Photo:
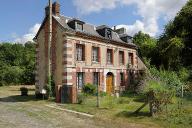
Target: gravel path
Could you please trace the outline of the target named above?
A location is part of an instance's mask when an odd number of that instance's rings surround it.
[[[6,95],[8,94],[1,91],[3,90],[0,90],[0,128],[105,128],[97,122],[96,121],[89,118],[84,118],[65,112],[53,109],[41,104],[37,104],[40,102],[35,103],[35,101],[33,102],[18,102],[16,101],[12,98]]]

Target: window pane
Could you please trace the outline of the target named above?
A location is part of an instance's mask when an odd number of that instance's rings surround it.
[[[83,29],[83,25],[79,23],[77,23],[77,30],[78,30],[82,31]]]
[[[107,49],[107,62],[108,64],[112,64],[112,50],[111,49]]]
[[[122,66],[124,63],[124,53],[125,52],[121,51],[119,53],[119,62]]]
[[[92,61],[94,61],[98,62],[98,49],[100,48],[96,47],[93,47],[92,50]]]
[[[122,73],[120,73],[120,85],[123,86],[124,82],[124,74]]]
[[[83,57],[84,51],[83,53],[84,48],[83,47],[85,46],[78,44],[76,46],[76,60],[79,61],[83,61]]]
[[[84,82],[83,73],[77,73],[77,87],[80,89],[82,89]]]
[[[133,63],[133,53],[129,53],[129,64],[133,65],[134,61]]]

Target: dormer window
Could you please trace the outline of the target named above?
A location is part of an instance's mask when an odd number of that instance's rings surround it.
[[[83,31],[83,24],[81,23],[76,22],[76,30],[81,31]]]
[[[106,37],[110,39],[112,39],[112,33],[110,29],[106,29],[105,32],[106,30]]]
[[[132,43],[133,41],[133,37],[129,36],[126,34],[122,34],[120,35],[119,35],[121,40],[127,43]]]
[[[105,25],[101,25],[103,26],[98,26],[96,29],[99,34],[104,37],[110,39],[112,39],[112,29],[109,27]]]
[[[72,19],[68,21],[68,23],[69,27],[70,27],[75,30],[78,31],[83,31],[83,24],[85,24],[85,22],[81,21],[78,19]]]

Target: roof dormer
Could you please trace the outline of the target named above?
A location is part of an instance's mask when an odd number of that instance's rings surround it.
[[[105,25],[101,25],[101,26],[96,27],[96,31],[102,36],[109,39],[112,39],[112,29],[109,27]]]
[[[69,20],[67,24],[70,25],[68,26],[77,31],[83,31],[83,25],[86,23],[78,19],[74,18],[70,20]]]
[[[119,36],[121,40],[127,43],[133,43],[133,37],[130,36],[126,34],[120,34]]]

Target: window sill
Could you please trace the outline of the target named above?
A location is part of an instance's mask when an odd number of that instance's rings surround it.
[[[114,64],[110,63],[112,64],[108,63],[107,62],[107,66],[114,66]]]
[[[99,64],[101,62],[96,61],[92,61],[93,64]]]
[[[82,61],[76,60],[77,63],[85,63],[85,61]]]

